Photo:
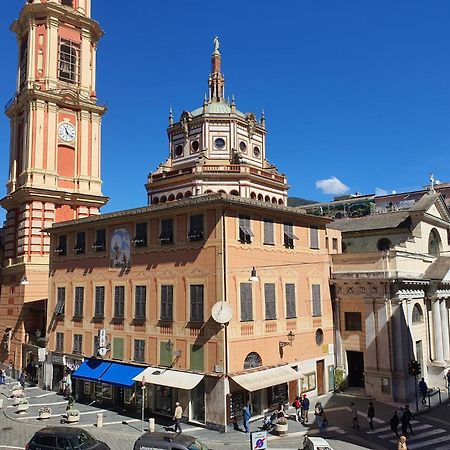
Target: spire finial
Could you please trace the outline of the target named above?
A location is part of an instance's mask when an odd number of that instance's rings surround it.
[[[211,73],[208,81],[209,85],[209,101],[220,101],[224,99],[224,77],[221,71],[221,55],[219,50],[220,44],[219,39],[216,35],[213,42],[214,49],[211,58]]]
[[[262,126],[265,126],[265,113],[263,108],[261,115],[261,121],[260,121]]]
[[[172,108],[170,105],[169,112],[169,126],[172,126],[173,124],[173,113]]]
[[[434,185],[436,181],[436,179],[435,179],[433,174],[431,173],[429,177],[430,183],[430,192],[433,193],[435,192]]]
[[[219,49],[220,47],[220,42],[218,36],[215,36],[213,42],[214,49],[213,51],[213,55],[220,55]]]

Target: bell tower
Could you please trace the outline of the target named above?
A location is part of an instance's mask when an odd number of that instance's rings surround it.
[[[11,350],[15,355],[15,365],[22,364],[20,345],[38,330],[44,335],[45,319],[35,312],[44,310],[47,296],[49,237],[41,230],[56,222],[99,214],[99,209],[109,200],[101,193],[100,156],[101,132],[101,119],[106,109],[96,101],[96,58],[97,44],[103,33],[98,23],[91,19],[91,0],[28,0],[10,29],[17,35],[18,55],[16,92],[6,107],[6,113],[10,120],[9,174],[6,186],[7,193],[0,203],[7,210],[4,232],[4,258],[0,304],[0,321],[6,321],[5,327],[12,330],[11,342],[5,355],[5,346],[1,347],[0,359],[12,359]]]

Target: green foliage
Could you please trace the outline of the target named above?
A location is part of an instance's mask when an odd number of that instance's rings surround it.
[[[340,390],[344,388],[345,386],[345,382],[344,373],[343,369],[337,368],[336,368],[334,372],[335,384],[335,388],[336,390]]]
[[[295,207],[299,206],[313,204],[318,202],[314,200],[310,200],[298,197],[288,197],[288,203],[287,201],[288,206]]]

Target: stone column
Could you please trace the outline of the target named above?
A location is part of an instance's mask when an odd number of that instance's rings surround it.
[[[432,299],[432,320],[433,326],[434,348],[434,360],[438,362],[442,362],[444,358],[443,351],[442,328],[439,299]]]
[[[441,326],[442,330],[443,350],[443,359],[447,361],[450,360],[450,353],[449,330],[449,325],[448,310],[446,304],[446,299],[440,301]]]
[[[335,337],[335,349],[336,366],[343,367],[342,343],[341,335],[340,322],[340,298],[336,297],[334,300],[334,315]]]

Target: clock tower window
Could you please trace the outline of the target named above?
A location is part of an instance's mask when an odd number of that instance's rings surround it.
[[[25,86],[27,78],[27,65],[28,43],[28,36],[25,36],[21,42],[20,51],[19,74],[19,89],[21,89]]]
[[[61,4],[67,6],[73,7],[73,0],[61,0]]]
[[[59,71],[58,78],[62,81],[73,83],[78,83],[79,73],[80,46],[74,42],[64,39],[60,39],[59,50]]]

